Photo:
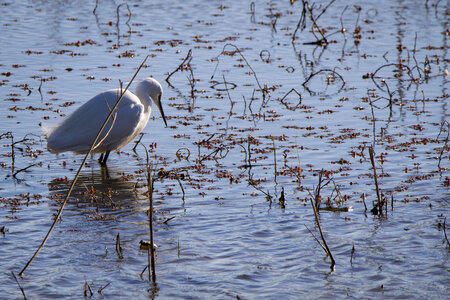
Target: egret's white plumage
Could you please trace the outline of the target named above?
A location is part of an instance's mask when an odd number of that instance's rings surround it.
[[[105,164],[108,155],[111,150],[117,150],[122,148],[134,139],[145,127],[149,119],[151,112],[151,102],[155,103],[161,114],[164,122],[167,125],[164,113],[161,105],[162,87],[154,78],[146,78],[137,85],[136,95],[127,90],[120,102],[116,111],[108,122],[97,142],[96,146],[92,152],[95,153],[102,153],[101,161],[104,153],[106,153],[105,159],[100,163]],[[47,146],[50,152],[55,153],[70,151],[77,153],[87,153],[98,131],[118,99],[121,93],[120,89],[112,89],[97,95],[81,106],[59,125],[52,128],[50,127],[44,128],[44,133],[47,138]]]

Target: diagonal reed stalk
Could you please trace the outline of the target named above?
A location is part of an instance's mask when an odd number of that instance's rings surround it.
[[[310,197],[310,201],[313,209],[316,222],[316,223],[318,226],[319,231],[323,244],[324,245],[320,244],[325,251],[329,256],[331,260],[331,269],[334,270],[335,262],[330,249],[329,248],[322,231],[320,220],[318,213],[318,211],[311,198]]]
[[[70,195],[77,181],[83,167],[86,161],[94,147],[94,145],[97,145],[97,141],[107,124],[109,120],[112,116],[126,92],[143,66],[149,56],[147,55],[124,90],[122,92],[120,96],[111,110],[108,116],[99,130],[89,150],[86,154],[80,165],[78,170],[72,182],[65,198],[59,210],[57,215],[52,224],[41,244],[22,270],[20,271],[19,276],[22,276],[25,271],[34,260],[45,245],[61,216],[63,210],[68,201]]]

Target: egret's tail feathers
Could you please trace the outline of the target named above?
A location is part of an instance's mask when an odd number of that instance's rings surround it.
[[[57,126],[57,125],[46,124],[42,124],[42,130],[45,137],[46,138],[48,138],[50,136]]]

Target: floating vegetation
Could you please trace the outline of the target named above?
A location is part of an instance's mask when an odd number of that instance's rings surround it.
[[[19,1],[2,3],[0,75],[2,130],[0,134],[1,209],[0,230],[6,279],[0,279],[7,297],[61,297],[108,295],[161,298],[228,296],[242,298],[273,294],[290,299],[305,294],[322,299],[345,291],[350,298],[440,297],[448,295],[444,277],[448,250],[448,198],[450,158],[448,108],[448,11],[443,1],[426,1],[413,7],[393,2],[362,3],[330,0],[325,2],[299,0],[264,3],[167,3],[149,6],[145,2],[109,3],[93,0],[87,8],[73,3],[27,6]],[[57,123],[87,100],[94,92],[117,86],[120,79],[129,78],[146,56],[141,71],[163,83],[168,126],[164,131],[153,115],[142,135],[111,158],[109,168],[98,166],[96,157],[49,153],[40,128]],[[30,270],[17,272],[49,231],[39,251],[54,228],[51,239]],[[59,280],[52,280],[45,270],[58,270]]]

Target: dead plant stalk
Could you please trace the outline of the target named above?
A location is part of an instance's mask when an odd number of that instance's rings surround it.
[[[376,191],[377,194],[378,204],[379,211],[382,212],[382,202],[379,187],[377,179],[377,176],[375,163],[374,156],[374,152],[372,147],[369,147],[369,153],[371,162],[373,169],[373,173]]]

